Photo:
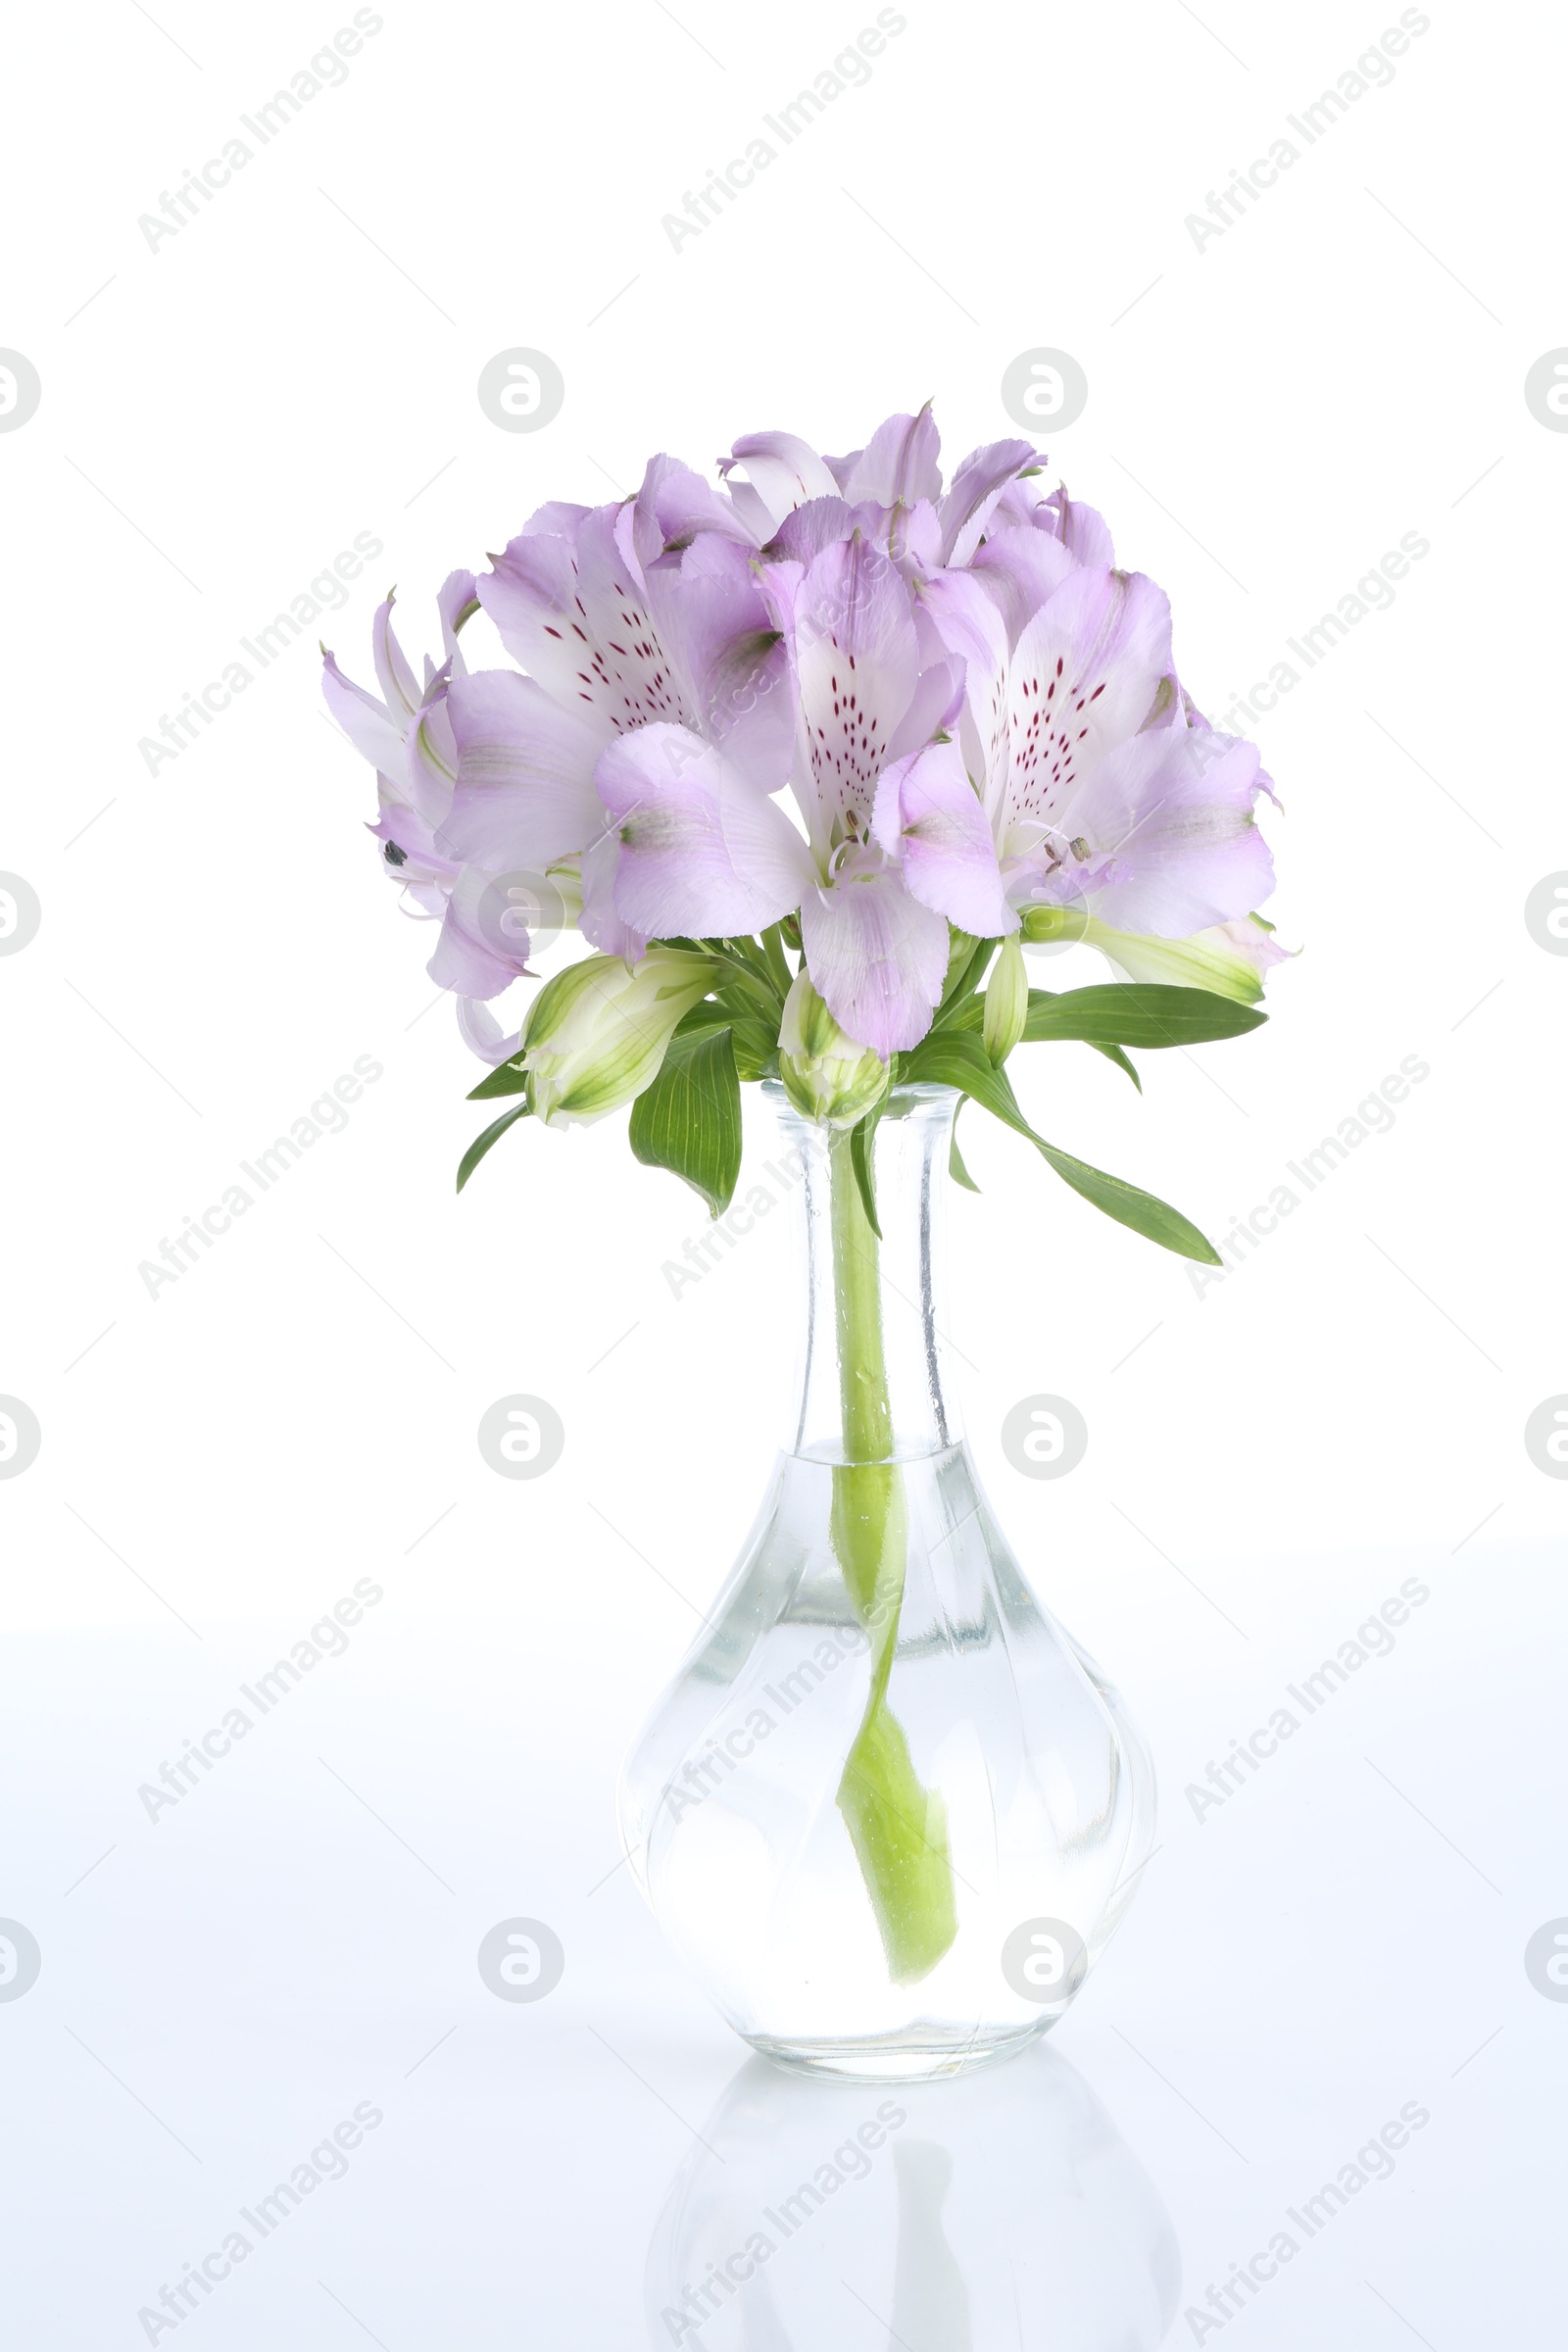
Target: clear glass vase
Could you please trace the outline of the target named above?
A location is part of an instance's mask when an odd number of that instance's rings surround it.
[[[805,1119],[768,1084],[794,1186],[803,1318],[799,1408],[754,1530],[698,1643],[655,1710],[621,1773],[620,1822],[631,1864],[662,1926],[737,2033],[782,2064],[873,2080],[913,2080],[971,2068],[1028,2044],[1063,2013],[1129,1902],[1154,1832],[1152,1767],[1113,1689],[1036,1598],[1003,1537],[961,1437],[947,1382],[938,1262],[956,1094],[930,1084],[894,1090],[870,1150],[880,1240],[867,1217],[847,1134]]]

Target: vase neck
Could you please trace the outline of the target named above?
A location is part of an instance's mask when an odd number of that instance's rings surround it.
[[[764,1086],[778,1121],[784,1160],[798,1180],[793,1186],[798,1277],[805,1317],[801,1334],[799,1394],[790,1448],[798,1455],[833,1463],[918,1458],[956,1445],[961,1431],[945,1376],[945,1314],[940,1257],[949,1145],[958,1097],[947,1087],[895,1088],[869,1148],[880,1240],[866,1218],[848,1131],[833,1131],[801,1116],[776,1083]]]

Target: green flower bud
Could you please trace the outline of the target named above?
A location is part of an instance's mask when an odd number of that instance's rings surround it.
[[[718,970],[712,957],[656,947],[632,969],[616,956],[595,955],[568,966],[546,983],[532,1004],[523,1037],[521,1056],[528,1080],[527,1097],[532,1114],[550,1124],[587,1123],[635,1099],[657,1076],[678,1021],[709,993]]]
[[[982,1033],[985,1050],[994,1067],[1000,1068],[1022,1036],[1028,1012],[1028,978],[1019,937],[1015,933],[1004,939],[989,977],[985,997]]]
[[[1035,906],[1023,910],[1020,938],[1026,946],[1083,939],[1093,920],[1081,907]]]
[[[1024,912],[1021,936],[1025,945],[1079,941],[1101,951],[1122,977],[1133,982],[1181,986],[1202,990],[1246,1004],[1255,1004],[1263,995],[1263,973],[1287,956],[1272,941],[1272,927],[1255,915],[1212,926],[1180,940],[1115,930],[1079,907],[1036,906]]]
[[[808,1118],[837,1127],[852,1127],[880,1101],[889,1084],[889,1068],[873,1051],[861,1047],[844,1033],[803,970],[795,979],[785,1004],[779,1038],[779,1074],[792,1103]]]
[[[1119,973],[1130,981],[1191,987],[1250,1004],[1263,996],[1263,975],[1273,964],[1286,960],[1286,952],[1273,946],[1270,926],[1253,916],[1210,927],[1181,940],[1125,934],[1092,923],[1087,936],[1090,944],[1100,948]]]

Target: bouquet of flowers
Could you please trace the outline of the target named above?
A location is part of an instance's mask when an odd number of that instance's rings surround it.
[[[1181,1212],[1033,1131],[1004,1068],[1021,1043],[1080,1041],[1139,1082],[1127,1049],[1189,1046],[1256,1027],[1263,975],[1283,955],[1257,910],[1274,882],[1254,805],[1272,792],[1253,745],[1212,729],[1176,674],[1167,598],[1148,576],[1118,568],[1102,515],[1043,483],[1043,458],[1022,439],[978,448],[944,485],[930,407],[885,420],[862,449],[832,459],[776,430],[736,440],[713,484],[665,455],[654,458],[635,496],[608,505],[546,504],[480,576],[457,570],[440,590],[441,657],[416,677],[393,631],[390,596],[374,617],[375,695],[324,661],[328,707],[378,775],[380,857],[414,911],[441,925],[428,972],[457,998],[462,1034],[491,1068],[472,1098],[511,1100],[462,1158],[459,1188],[510,1128],[592,1121],[627,1103],[632,1152],[682,1177],[719,1216],[741,1169],[741,1084],[774,1078],[800,1112],[829,1129],[844,1445],[833,1474],[832,1547],[871,1649],[870,1694],[838,1792],[896,1984],[934,1968],[957,1932],[944,1804],[920,1780],[887,1695],[905,1579],[905,1531],[877,1288],[873,1137],[897,1087],[952,1088],[1028,1140],[1068,1187],[1119,1223],[1191,1259],[1220,1261]],[[1118,977],[1059,994],[1029,987],[1023,950],[1072,940],[1101,949]],[[574,925],[592,952],[546,978],[511,1035],[492,1011],[539,948]],[[517,667],[468,668],[461,632],[481,610]],[[970,1184],[955,1139],[950,1171]]]
[[[1253,805],[1271,789],[1252,744],[1213,731],[1176,676],[1167,599],[1148,576],[1119,570],[1101,515],[1041,484],[1043,459],[1021,439],[977,449],[944,487],[930,408],[885,420],[861,451],[827,459],[781,431],[745,436],[719,464],[720,488],[660,455],[633,499],[595,508],[546,504],[482,575],[454,571],[438,596],[443,659],[417,679],[393,631],[390,595],[372,626],[378,696],[351,682],[326,653],[324,690],[331,712],[377,772],[381,858],[415,912],[441,923],[429,974],[456,995],[462,1034],[493,1070],[473,1096],[517,1098],[465,1154],[458,1185],[517,1121],[588,1122],[629,1102],[633,1152],[681,1175],[720,1214],[739,1175],[741,1082],[776,1074],[800,1107],[865,1142],[892,1084],[926,1079],[954,1086],[1033,1142],[1060,1177],[1106,1214],[1180,1253],[1217,1263],[1209,1245],[1180,1213],[1032,1133],[1003,1067],[1020,1042],[1080,1039],[1133,1072],[1124,1049],[1193,1044],[1252,1028],[1264,971],[1284,954],[1255,910],[1274,883]],[[1073,939],[1100,948],[1123,980],[1055,996],[1028,988],[1022,948]],[[528,969],[531,948],[573,923],[596,952],[551,977],[509,1037],[489,1008]],[[519,667],[468,670],[459,643],[464,623],[482,608]]]

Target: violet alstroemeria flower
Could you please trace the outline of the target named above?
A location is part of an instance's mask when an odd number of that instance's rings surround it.
[[[466,1000],[497,995],[527,967],[528,939],[480,922],[479,906],[493,872],[480,864],[467,864],[447,831],[457,778],[457,750],[446,703],[452,682],[465,673],[457,634],[463,618],[476,607],[474,575],[462,570],[451,574],[437,599],[446,658],[439,668],[426,657],[422,687],[417,683],[391,624],[392,596],[379,607],[372,627],[372,651],[381,696],[372,696],[344,677],[331,654],[325,655],[324,687],[328,707],[348,736],[376,768],[381,818],[371,830],[383,846],[383,858],[416,914],[440,920],[443,928],[429,966],[431,977]]]
[[[477,584],[479,598],[509,652],[531,672],[490,671],[452,681],[447,700],[459,769],[444,836],[455,855],[539,870],[573,861],[580,878],[583,932],[600,951],[636,958],[651,935],[615,888],[623,854],[616,823],[626,810],[600,798],[597,763],[615,742],[658,728],[677,728],[697,749],[716,752],[742,790],[763,801],[787,779],[793,730],[780,636],[761,592],[748,536],[717,494],[657,460],[637,500],[597,510],[543,509]]]
[[[1010,904],[1082,905],[1110,927],[1175,939],[1250,912],[1272,889],[1272,865],[1250,812],[1262,780],[1255,748],[1194,723],[1174,677],[1167,600],[1145,576],[1073,564],[1013,635],[1034,552],[1011,550],[992,564],[933,576],[921,592],[940,635],[964,660],[965,707],[960,731],[969,772],[983,796]],[[1063,554],[1060,543],[1033,533],[1037,544]]]

